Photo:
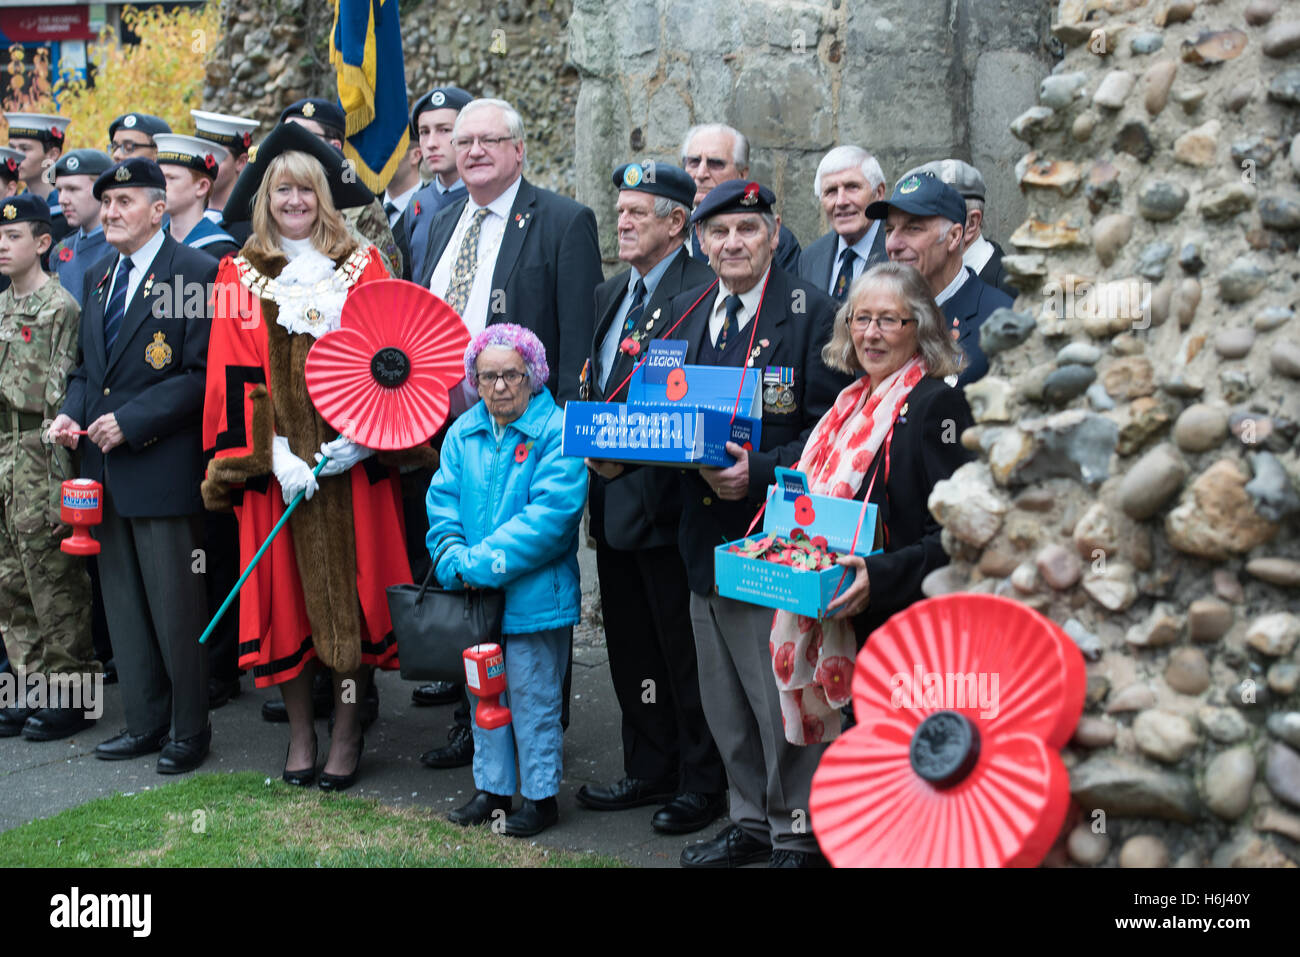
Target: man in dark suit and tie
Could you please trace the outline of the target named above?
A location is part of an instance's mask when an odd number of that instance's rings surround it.
[[[96,757],[111,760],[131,758],[161,750],[156,769],[161,773],[180,773],[198,768],[208,753],[211,735],[207,714],[207,652],[198,642],[208,607],[202,566],[203,555],[201,415],[209,325],[206,294],[216,276],[217,260],[202,251],[178,244],[160,228],[165,210],[165,178],[151,159],[131,158],[112,166],[95,181],[94,196],[102,202],[101,218],[108,242],[116,250],[87,273],[76,367],[69,378],[67,397],[47,436],[74,449],[86,424],[80,474],[103,483],[103,521],[95,533],[102,546],[100,569],[105,602],[123,696],[127,730],[95,748]],[[192,288],[203,290],[203,309],[187,308]]]
[[[926,279],[937,304],[950,324],[952,334],[967,356],[969,363],[953,384],[964,386],[983,377],[988,372],[988,362],[979,345],[979,329],[985,318],[997,308],[1012,307],[1013,299],[1002,291],[986,284],[962,260],[966,204],[957,192],[932,174],[920,172],[897,182],[889,200],[873,202],[866,210],[869,217],[886,220],[886,247],[891,261],[905,263],[918,269]]]
[[[459,111],[451,141],[467,196],[444,207],[431,223],[421,273],[414,278],[454,308],[473,336],[491,323],[510,322],[531,329],[544,345],[551,374],[547,386],[561,403],[578,396],[581,371],[590,352],[594,322],[594,289],[603,279],[595,216],[589,208],[558,194],[532,185],[522,175],[525,158],[524,121],[510,104],[500,99],[475,99]],[[441,769],[469,764],[474,754],[468,703],[462,704],[446,745],[421,755],[424,765]],[[451,389],[451,415],[457,416],[479,400],[463,380]],[[566,676],[564,719],[566,726],[569,683]]]
[[[884,238],[884,223],[868,218],[865,211],[868,205],[885,197],[884,175],[878,162],[870,153],[858,146],[847,145],[834,148],[820,162],[815,176],[814,191],[832,229],[803,251],[800,260],[800,276],[842,303],[853,280],[873,264],[887,261]]]
[[[685,568],[676,542],[681,500],[678,473],[668,469],[626,467],[616,462],[587,460],[592,472],[589,502],[611,676],[621,709],[625,778],[609,786],[585,785],[577,793],[578,802],[594,810],[618,810],[651,804],[665,804],[652,818],[652,826],[662,833],[689,833],[705,827],[724,811],[725,773],[702,710]],[[712,269],[688,255],[684,247],[695,186],[685,171],[670,165],[629,163],[614,169],[613,180],[618,189],[618,257],[631,267],[598,286],[595,292],[596,329],[591,352],[590,400],[625,402],[627,381],[649,342],[668,331],[667,306],[673,295],[713,280]]]
[[[728,867],[767,859],[775,866],[824,865],[806,818],[811,779],[824,746],[799,747],[785,742],[769,644],[772,610],[719,596],[715,591],[714,550],[719,544],[743,537],[775,478],[775,468],[796,462],[814,425],[851,379],[826,367],[820,353],[831,335],[835,304],[821,289],[782,270],[772,261],[780,242],[772,192],[756,183],[736,180],[716,186],[693,213],[718,280],[679,293],[668,306],[672,338],[687,341],[686,364],[758,368],[763,396],[761,436],[758,449],[726,444],[736,463],[728,468],[706,468],[682,473],[679,547],[686,566],[704,712],[727,771],[732,824],[711,841],[686,847],[680,861],[686,867]]]

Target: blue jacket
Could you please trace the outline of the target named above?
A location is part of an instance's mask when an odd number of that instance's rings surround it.
[[[534,396],[521,417],[505,427],[499,441],[494,434],[493,422],[482,400],[459,418],[449,430],[441,451],[440,466],[431,483],[426,501],[430,529],[425,542],[432,556],[437,556],[436,577],[444,588],[469,586],[504,589],[506,596],[503,634],[520,634],[573,625],[580,619],[581,596],[577,552],[579,528],[587,494],[586,468],[581,458],[561,456],[563,412],[546,389]],[[447,546],[443,539],[452,535],[455,543]]]

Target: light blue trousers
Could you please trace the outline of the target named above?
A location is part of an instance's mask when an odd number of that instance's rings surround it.
[[[557,795],[562,771],[563,730],[561,725],[562,693],[572,628],[567,627],[526,634],[512,634],[504,637],[507,692],[501,697],[512,713],[511,724],[488,731],[473,723],[474,744],[473,772],[476,788],[496,795],[511,796],[518,790],[526,799],[539,800]]]

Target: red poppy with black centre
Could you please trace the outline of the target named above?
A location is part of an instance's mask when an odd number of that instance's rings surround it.
[[[60,261],[65,263],[71,261],[74,255],[73,250],[69,247],[65,246],[60,249],[59,256]]]
[[[523,463],[527,458],[529,453],[529,449],[526,443],[522,442],[517,445],[514,454],[515,463]]]
[[[29,326],[23,326],[21,329],[21,336],[24,342],[30,342],[32,338],[32,332]]]
[[[630,356],[635,356],[639,354],[640,350],[640,345],[635,339],[628,337],[623,340],[620,344],[620,351]]]
[[[666,396],[671,401],[677,401],[683,398],[688,392],[688,385],[685,370],[678,366],[670,372],[666,381]]]
[[[799,495],[794,502],[794,515],[797,522],[801,525],[810,525],[815,521],[816,515],[811,499],[808,495]]]

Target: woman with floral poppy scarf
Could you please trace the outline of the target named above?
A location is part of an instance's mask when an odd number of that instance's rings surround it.
[[[557,795],[562,771],[561,697],[573,624],[579,620],[581,595],[577,557],[578,531],[588,489],[583,459],[562,456],[563,413],[545,386],[549,373],[544,347],[532,332],[514,324],[489,325],[471,341],[465,355],[466,382],[477,388],[481,400],[452,424],[443,443],[441,463],[427,493],[428,545],[439,584],[447,588],[495,588],[506,593],[502,635],[512,725],[490,730],[473,725],[475,797],[449,815],[460,825],[488,824],[496,811],[507,812],[505,834],[530,837],[558,821]],[[516,789],[523,795],[522,808],[509,814]]]
[[[946,334],[942,317],[920,273],[910,266],[890,263],[874,266],[853,282],[821,357],[831,369],[860,374],[815,426],[795,467],[807,474],[813,494],[868,500],[877,506],[884,537],[882,553],[870,556],[844,555],[838,561],[854,578],[829,606],[830,617],[818,620],[778,610],[769,639],[786,740],[804,746],[833,740],[841,730],[839,709],[850,703],[854,657],[871,632],[894,613],[923,597],[919,587],[926,574],[949,561],[940,544],[940,528],[925,506],[932,488],[970,458],[959,442],[961,431],[974,423],[963,392],[944,383],[965,363],[960,347]]]

